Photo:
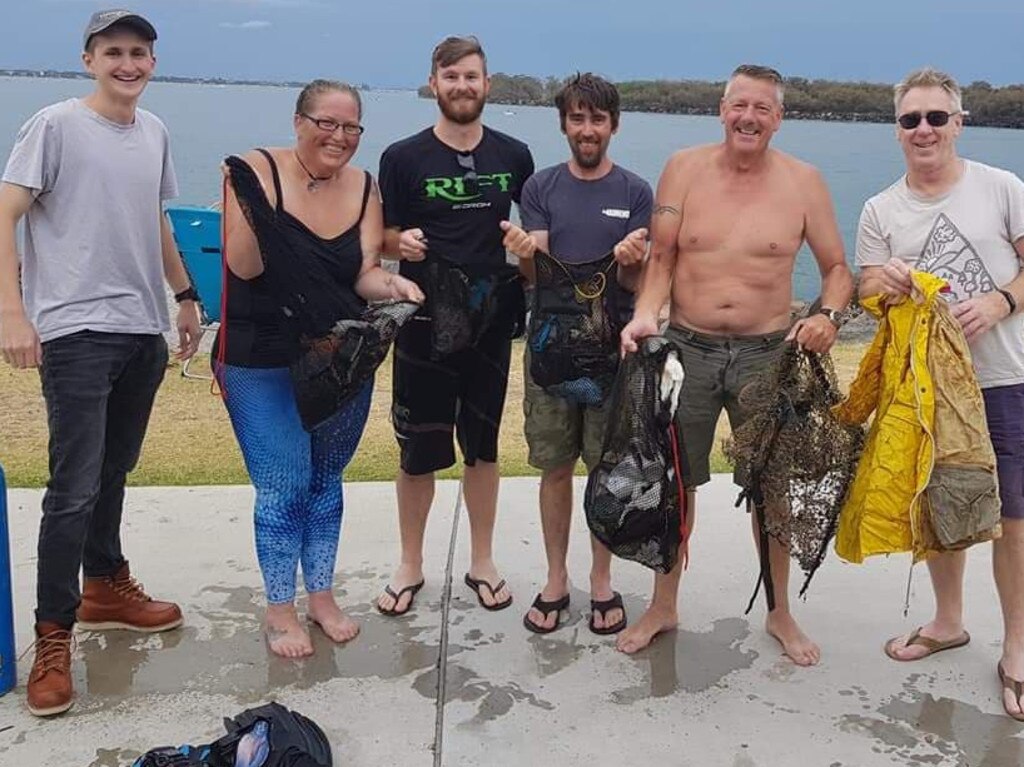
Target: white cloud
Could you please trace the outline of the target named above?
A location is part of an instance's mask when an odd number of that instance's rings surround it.
[[[223,28],[231,29],[250,30],[267,28],[273,26],[269,21],[261,20],[249,20],[242,22],[222,22],[219,26]]]

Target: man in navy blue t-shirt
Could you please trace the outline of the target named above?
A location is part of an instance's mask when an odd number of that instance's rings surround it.
[[[558,629],[560,613],[568,608],[569,582],[566,562],[573,502],[573,473],[579,457],[590,471],[599,461],[607,417],[607,392],[599,386],[581,386],[595,370],[594,359],[604,359],[609,380],[618,361],[618,330],[626,319],[646,248],[647,231],[654,198],[648,182],[610,160],[607,149],[619,123],[619,95],[614,85],[591,73],[571,77],[556,98],[560,122],[571,152],[570,160],[537,172],[523,187],[520,211],[523,225],[545,255],[520,261],[522,270],[535,284],[534,313],[524,365],[525,390],[524,413],[530,465],[542,470],[539,501],[548,567],[547,582],[524,618],[525,628],[540,634]],[[597,634],[615,634],[627,625],[620,594],[611,590],[611,553],[592,537],[593,558],[590,577],[591,611],[589,626]],[[567,354],[559,345],[592,329],[595,324],[604,324],[608,330],[592,343],[605,349],[587,349],[584,354]],[[554,285],[571,272],[574,287],[560,293]],[[545,369],[543,355],[556,360]]]

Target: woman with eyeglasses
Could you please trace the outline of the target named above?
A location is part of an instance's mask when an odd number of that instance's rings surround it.
[[[332,590],[343,505],[341,474],[353,455],[364,428],[370,404],[372,380],[334,416],[311,431],[305,431],[299,415],[290,367],[301,351],[299,314],[319,307],[282,303],[281,263],[289,269],[315,269],[316,285],[298,302],[331,303],[350,309],[349,316],[357,316],[364,301],[385,300],[423,301],[417,284],[380,268],[379,257],[383,241],[382,210],[372,175],[349,164],[363,134],[361,101],[357,90],[343,83],[316,79],[300,91],[293,120],[296,141],[291,147],[259,148],[226,163],[224,230],[226,312],[214,351],[214,367],[225,393],[225,403],[256,494],[254,521],[256,548],[267,596],[266,630],[271,651],[286,657],[305,657],[313,652],[311,638],[295,606],[297,570],[301,562],[304,585],[309,595],[307,617],[335,642],[346,642],[357,635],[360,626],[337,606]],[[257,219],[271,229],[273,246],[254,223]]]

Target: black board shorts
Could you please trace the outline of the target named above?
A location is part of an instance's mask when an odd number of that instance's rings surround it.
[[[432,359],[431,338],[431,320],[415,317],[401,328],[395,344],[393,366],[393,391],[392,420],[401,455],[400,463],[402,470],[411,475],[422,475],[453,466],[457,461],[453,436],[458,443],[465,465],[474,466],[477,460],[496,463],[498,455],[498,434],[506,396],[511,350],[510,332],[502,324],[484,333],[475,345],[437,359]]]

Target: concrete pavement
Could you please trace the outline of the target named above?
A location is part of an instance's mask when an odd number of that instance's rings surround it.
[[[925,567],[914,568],[910,617],[902,617],[909,556],[873,560],[863,566],[845,565],[831,553],[797,612],[805,630],[823,646],[823,661],[817,668],[797,669],[763,631],[761,603],[749,617],[742,614],[757,574],[747,516],[733,508],[735,489],[726,476],[718,476],[699,494],[697,526],[682,590],[680,627],[632,658],[614,651],[614,638],[594,636],[587,628],[589,545],[581,510],[574,526],[569,565],[574,581],[570,621],[546,637],[526,633],[521,617],[543,581],[544,561],[536,501],[537,479],[503,479],[495,554],[517,600],[505,612],[485,612],[462,581],[468,559],[468,527],[455,482],[440,482],[428,530],[425,586],[409,616],[388,620],[371,608],[398,556],[394,488],[388,483],[349,484],[337,582],[340,599],[362,623],[362,634],[346,646],[335,646],[314,629],[315,657],[298,663],[270,656],[261,631],[262,590],[252,547],[250,488],[143,488],[128,492],[124,542],[134,571],[153,594],[182,603],[187,625],[167,634],[79,633],[75,660],[76,706],[63,717],[43,722],[23,708],[30,654],[19,665],[19,688],[0,699],[0,764],[116,767],[155,745],[204,742],[222,734],[221,718],[273,698],[320,722],[332,741],[336,764],[355,767],[385,765],[653,764],[713,767],[871,767],[894,764],[1017,767],[1024,763],[1024,728],[1001,713],[995,669],[1002,629],[987,546],[971,552],[967,582],[970,646],[909,665],[892,662],[880,652],[884,638],[927,621],[932,602]],[[12,490],[9,497],[19,649],[30,645],[40,491]],[[632,563],[615,562],[614,577],[632,619],[640,616],[652,582],[651,573]]]

